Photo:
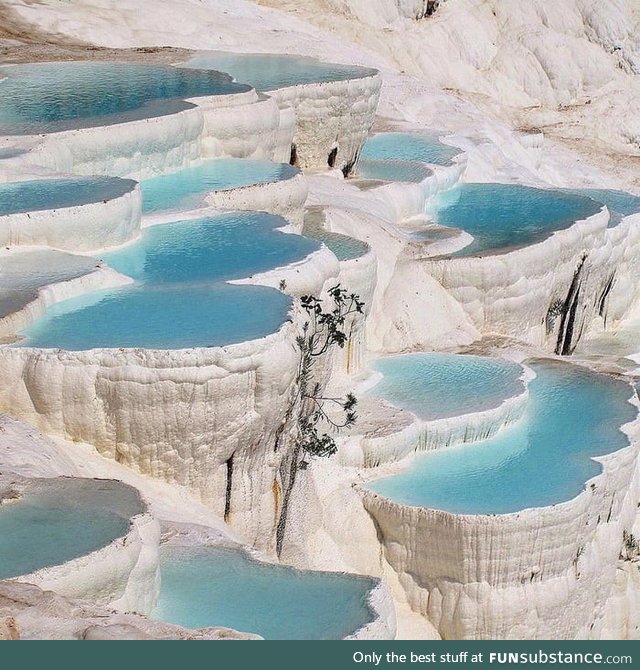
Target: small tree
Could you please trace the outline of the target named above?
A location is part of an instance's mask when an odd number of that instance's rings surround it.
[[[313,457],[328,457],[336,453],[337,449],[334,437],[321,428],[334,432],[352,425],[357,421],[356,409],[357,401],[353,394],[349,393],[344,397],[326,396],[323,382],[317,378],[314,368],[316,362],[336,346],[343,348],[348,340],[346,329],[349,319],[358,314],[362,314],[364,305],[354,293],[350,294],[338,284],[329,290],[328,295],[334,307],[325,311],[322,299],[312,296],[303,296],[300,303],[307,316],[300,335],[295,339],[300,355],[297,371],[295,391],[281,427],[276,436],[276,450],[285,427],[295,415],[296,419],[294,430],[294,447],[290,456],[281,466],[281,475],[284,491],[282,505],[276,531],[276,548],[279,556],[282,548],[290,500],[298,471],[306,468]]]

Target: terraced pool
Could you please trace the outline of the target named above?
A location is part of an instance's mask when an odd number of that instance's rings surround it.
[[[48,179],[40,179],[0,183],[0,216],[35,211],[51,210],[83,205],[110,200],[121,196],[128,192],[132,191],[136,184],[133,180],[114,177],[98,177],[72,177]]]
[[[275,229],[287,225],[284,219],[264,213],[250,212],[234,212],[226,214],[154,226],[146,229],[141,240],[103,257],[111,267],[136,280],[134,284],[90,294],[55,304],[42,317],[23,332],[22,346],[82,350],[100,347],[140,347],[161,349],[218,346],[262,337],[277,330],[288,317],[291,299],[277,290],[259,286],[226,284],[227,280],[245,278],[254,274],[299,261],[320,247],[318,243],[300,236],[281,233]]]
[[[257,562],[242,551],[215,547],[168,547],[161,548],[161,573],[162,585],[158,605],[152,614],[153,618],[192,628],[212,626],[221,626],[258,634],[267,639],[340,639],[355,632],[373,619],[374,615],[368,603],[368,597],[376,582],[369,578],[345,574],[295,570],[288,567]]]
[[[542,241],[554,232],[570,227],[573,223],[593,215],[601,210],[601,205],[593,200],[580,195],[554,190],[540,189],[514,184],[482,183],[466,183],[441,193],[436,197],[432,210],[434,221],[442,225],[463,230],[473,235],[473,242],[457,252],[454,256],[467,256],[495,250],[501,250],[533,244]]]
[[[0,503],[0,580],[28,574],[42,568],[58,565],[100,549],[114,540],[127,534],[130,518],[144,511],[136,491],[118,482],[65,478],[66,479],[33,480],[27,483],[22,497]]]
[[[438,509],[459,514],[503,514],[567,501],[579,494],[587,481],[601,471],[601,465],[592,459],[628,446],[628,438],[619,427],[635,419],[638,410],[628,401],[633,391],[626,382],[567,364],[547,362],[534,362],[530,365],[538,376],[529,384],[530,398],[524,417],[487,440],[418,455],[408,469],[397,475],[381,479],[368,485],[372,490],[400,504]]]
[[[198,164],[174,173],[158,176],[141,182],[143,197],[143,210],[145,214],[152,214],[166,211],[194,209],[204,205],[204,198],[208,193],[264,183],[269,183],[288,179],[300,173],[297,169],[289,165],[256,160],[240,159],[218,159],[204,161]]]
[[[182,65],[187,68],[213,69],[228,73],[238,82],[248,84],[258,90],[268,91],[295,85],[339,81],[373,75],[377,70],[350,65],[327,63],[307,57],[283,54],[257,54],[218,52],[201,52]]]
[[[106,125],[150,117],[167,115],[190,107],[184,98],[230,94],[248,91],[250,87],[234,83],[228,75],[210,70],[202,71],[162,65],[116,62],[67,61],[5,66],[0,68],[0,135],[25,135],[56,132],[75,128]]]

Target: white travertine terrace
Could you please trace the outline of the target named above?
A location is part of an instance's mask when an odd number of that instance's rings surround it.
[[[92,174],[111,175],[139,179],[152,176],[161,172],[179,169],[199,158],[203,124],[203,114],[196,106],[171,114],[117,124],[117,133],[114,125],[82,128],[47,134],[37,146],[14,162],[19,165],[43,167],[58,172],[88,175]],[[25,138],[25,142],[32,142],[34,138]]]
[[[412,606],[429,618],[444,638],[523,639],[600,639],[608,612],[608,600],[613,593],[623,533],[634,524],[640,487],[638,456],[640,423],[637,419],[623,428],[631,440],[631,445],[609,455],[596,458],[603,466],[602,473],[588,481],[583,492],[570,501],[510,514],[470,516],[396,504],[367,489],[359,489],[364,503],[380,530],[387,558],[398,574]],[[613,631],[609,629],[618,637],[624,635],[622,630]]]
[[[255,158],[288,162],[291,149],[292,123],[289,115],[282,116],[276,104],[251,90],[247,92],[192,98],[183,103],[173,113],[103,126],[85,127],[46,134],[38,138],[27,136],[19,140],[32,148],[11,162],[17,167],[37,166],[60,172],[79,174],[104,174],[141,179],[183,168],[199,158],[220,158],[224,157]]]
[[[233,476],[229,491],[231,502],[230,525],[256,546],[270,550],[279,498],[278,468],[284,453],[274,452],[276,431],[284,419],[298,363],[297,351],[291,344],[302,321],[302,314],[295,309],[290,323],[285,323],[276,333],[257,340],[221,347],[178,350],[102,349],[79,351],[9,347],[0,350],[0,374],[10,382],[0,387],[0,407],[50,433],[70,440],[91,443],[102,453],[143,473],[188,487],[222,516],[225,510],[228,476]],[[237,282],[277,286],[284,279],[289,293],[322,295],[325,284],[334,282],[340,268],[335,256],[325,246],[298,263]]]
[[[477,257],[434,258],[457,251],[469,238],[423,225],[427,206],[435,193],[460,181],[515,181],[532,185],[630,187],[634,161],[622,159],[613,171],[594,169],[596,151],[579,163],[573,150],[588,137],[629,157],[637,154],[637,36],[620,0],[570,0],[551,9],[545,0],[446,2],[434,20],[415,21],[432,3],[421,0],[338,0],[330,4],[346,11],[329,17],[334,35],[273,10],[237,0],[221,3],[142,0],[134,17],[112,0],[51,1],[45,5],[18,2],[18,14],[42,28],[112,46],[167,44],[207,49],[214,27],[224,48],[297,52],[379,67],[385,71],[380,112],[415,129],[445,124],[467,156],[418,184],[391,184],[359,190],[335,174],[311,177],[311,204],[326,206],[327,228],[365,240],[372,250],[357,260],[339,262],[324,249],[300,264],[245,280],[276,286],[284,279],[290,293],[319,292],[335,280],[365,298],[367,318],[333,362],[341,388],[352,389],[354,380],[345,375],[365,366],[367,354],[426,349],[458,349],[488,335],[505,335],[550,351],[575,344],[588,333],[613,328],[639,303],[637,272],[640,252],[638,217],[629,216],[610,229],[605,211],[525,248]],[[638,422],[626,426],[632,446],[600,459],[604,468],[573,501],[508,515],[466,516],[397,505],[351,483],[372,476],[355,468],[393,463],[419,446],[440,447],[459,439],[462,423],[425,424],[398,421],[401,430],[366,439],[330,462],[315,462],[300,477],[284,559],[304,567],[352,570],[382,576],[390,583],[402,628],[413,617],[405,601],[421,614],[419,629],[450,637],[637,637],[640,623],[638,563],[621,557],[623,530],[639,536],[637,507],[640,491]],[[0,406],[60,438],[91,443],[112,461],[105,469],[123,466],[186,487],[222,518],[231,471],[229,526],[247,543],[272,553],[282,454],[273,452],[274,435],[283,420],[297,360],[293,339],[302,316],[294,312],[291,322],[266,339],[226,347],[177,351],[101,350],[86,352],[4,348],[0,352]],[[183,167],[202,157],[250,157],[289,161],[294,143],[299,165],[323,171],[334,148],[336,169],[350,167],[372,122],[380,93],[380,75],[353,80],[195,100],[194,106],[167,116],[102,128],[81,129],[23,141],[33,150],[10,159],[11,169],[38,166],[60,172],[114,174],[139,178]],[[100,270],[41,290],[39,300],[13,319],[0,322],[0,335],[11,335],[53,300],[123,279]],[[483,416],[468,415],[463,424],[477,436],[516,418],[523,407],[515,397]],[[269,186],[210,196],[212,207],[273,207]],[[566,299],[578,271],[580,288],[572,334],[560,333],[560,319],[547,319],[552,302]],[[301,16],[326,21],[320,2],[295,2]],[[540,132],[513,133],[522,126],[549,127],[549,139]],[[290,219],[299,227],[298,195],[292,194]],[[165,28],[189,6],[190,20]],[[418,243],[410,234],[428,230],[434,238]]]
[[[140,188],[136,182],[130,180],[128,191],[118,196],[107,200],[52,209],[0,215],[0,247],[23,246],[44,246],[61,250],[84,252],[118,246],[131,240],[138,234],[140,226],[142,199]]]
[[[431,165],[432,173],[419,183],[406,183],[392,182],[367,190],[369,194],[380,200],[378,213],[384,212],[384,217],[398,223],[418,217],[422,217],[427,213],[429,205],[438,194],[453,187],[463,179],[466,168],[466,158],[461,154],[451,166]]]
[[[328,177],[312,177],[309,204],[325,206],[326,225],[329,229],[368,242],[376,258],[375,290],[369,308],[371,315],[367,320],[367,345],[371,351],[390,353],[414,349],[425,349],[468,344],[480,337],[480,333],[459,304],[425,269],[425,260],[438,254],[457,250],[468,243],[469,235],[433,225],[434,239],[420,244],[414,243],[402,229],[406,225],[419,231],[426,228],[424,215],[432,197],[438,193],[438,184],[444,189],[452,187],[461,174],[465,162],[435,172],[418,184],[391,184],[363,190]],[[397,212],[409,212],[410,219],[402,220],[396,218]],[[447,175],[441,182],[437,175]],[[408,284],[414,290],[405,291]]]
[[[283,281],[285,285],[284,292],[295,297],[300,297],[304,295],[322,295],[326,284],[335,280],[340,271],[340,266],[334,254],[324,246],[313,252],[301,261],[253,275],[245,279],[228,281],[232,284],[252,284],[278,288]],[[286,228],[281,230],[286,233]]]
[[[636,263],[640,252],[637,227],[629,216],[612,228],[608,228],[609,214],[605,207],[601,212],[553,234],[543,242],[511,251],[474,256],[425,260],[423,267],[460,305],[478,330],[517,338],[559,353],[571,353],[581,335],[589,329],[602,311],[605,317],[611,304],[611,320],[622,319],[638,298],[637,289],[629,273],[631,266]],[[573,333],[568,335],[559,332],[560,318],[549,321],[547,315],[554,301],[567,301],[575,279],[578,307]],[[620,272],[611,300],[605,290],[609,279]],[[564,338],[566,345],[565,351],[557,344]]]
[[[295,351],[289,343],[293,326],[288,323],[276,333],[260,340],[224,347],[184,350],[98,350],[73,352],[12,348],[4,349],[0,358],[3,378],[11,381],[1,389],[0,406],[50,434],[94,445],[100,453],[148,475],[187,487],[223,516],[228,463],[233,457],[233,482],[231,488],[231,526],[251,543],[263,547],[271,542],[277,498],[276,475],[282,454],[274,452],[275,432],[284,415],[297,363]]]
[[[170,114],[106,126],[80,128],[48,134],[26,154],[13,161],[17,165],[45,167],[60,172],[80,174],[106,174],[139,179],[184,167],[199,157],[210,158],[234,157],[265,159],[288,163],[295,143],[298,164],[304,168],[327,169],[329,156],[336,148],[334,167],[349,169],[356,160],[361,146],[373,123],[382,80],[374,70],[366,76],[349,80],[300,85],[279,89],[264,96],[252,91],[233,94],[190,98],[183,106],[188,107]],[[35,138],[25,137],[22,141],[33,145]]]
[[[263,211],[286,218],[298,232],[302,227],[304,208],[308,193],[307,181],[303,174],[299,173],[290,177],[276,181],[210,192],[205,198],[206,203],[217,209],[228,210],[242,210]]]
[[[214,104],[209,99],[197,98],[189,99],[200,107],[203,113],[204,123],[201,145],[202,157],[215,157],[230,156],[240,158],[264,159],[276,162],[289,162],[295,127],[295,116],[281,109],[273,98],[252,91],[243,95],[243,101],[234,96],[233,104],[228,105]]]
[[[368,604],[374,614],[374,619],[351,635],[344,639],[363,640],[375,640],[394,639],[396,634],[396,614],[392,599],[388,591],[383,582],[379,580],[376,586],[368,595]]]
[[[127,535],[96,551],[58,566],[46,568],[18,577],[16,581],[32,584],[67,597],[89,599],[97,603],[102,603],[122,612],[149,613],[155,604],[160,588],[157,557],[160,534],[160,526],[152,516],[146,513],[132,518],[130,529]]]
[[[288,221],[292,230],[300,233],[304,215],[304,208],[308,193],[307,178],[300,171],[294,171],[292,175],[276,180],[210,191],[203,198],[204,206],[185,212],[179,209],[143,215],[142,227],[160,224],[218,213],[222,210],[233,211],[262,211],[282,217]]]
[[[293,141],[297,158],[296,164],[305,169],[325,170],[329,167],[339,168],[348,173],[356,161],[361,147],[373,124],[383,79],[374,70],[365,76],[341,81],[303,84],[282,88],[269,92],[282,108],[292,107],[295,111],[296,126]],[[329,158],[333,151],[334,155],[329,165]]]

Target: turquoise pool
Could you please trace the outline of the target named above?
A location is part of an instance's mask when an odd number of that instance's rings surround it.
[[[281,217],[260,212],[231,212],[195,219],[146,227],[139,241],[101,256],[109,266],[145,284],[179,283],[185,287],[205,282],[240,279],[301,260],[321,246],[316,242],[295,234],[280,233],[277,229],[289,224]]]
[[[49,133],[81,127],[104,125],[169,114],[190,107],[183,100],[190,97],[220,95],[247,91],[249,87],[233,83],[228,75],[210,70],[202,71],[174,67],[167,65],[150,65],[137,63],[72,61],[5,66],[0,68],[0,135],[15,135]]]
[[[135,284],[89,294],[52,305],[42,318],[23,331],[21,346],[82,350],[103,347],[140,347],[161,349],[218,346],[262,337],[276,331],[288,317],[292,299],[276,290],[259,286],[226,284],[226,280],[243,278],[300,260],[319,248],[318,243],[300,236],[281,233],[275,229],[286,224],[285,220],[265,213],[249,212],[234,212],[220,215],[144,228],[142,240],[103,256],[110,266],[136,280]]]
[[[250,54],[219,52],[214,51],[197,54],[182,66],[188,68],[213,69],[228,73],[237,81],[249,85],[258,90],[268,91],[295,85],[336,81],[365,77],[376,73],[376,70],[355,66],[321,62],[312,58],[282,54]]]
[[[635,214],[640,212],[640,196],[623,191],[604,189],[592,189],[585,188],[581,189],[566,189],[567,192],[591,198],[607,206],[612,215],[612,222],[614,225],[619,221],[621,217]]]
[[[33,211],[51,210],[110,200],[121,196],[133,190],[136,184],[133,180],[110,177],[72,177],[68,178],[44,179],[0,183],[0,216]]]
[[[221,346],[260,338],[276,331],[287,319],[292,300],[275,290],[263,287],[237,286],[222,283],[209,286],[128,287],[100,292],[58,303],[49,308],[43,317],[21,333],[27,338],[20,342],[20,346],[77,351],[99,348],[125,348],[176,349]]]
[[[344,261],[353,260],[361,257],[367,253],[370,249],[369,245],[365,242],[349,236],[332,232],[327,230],[320,224],[309,224],[305,223],[303,230],[303,235],[308,238],[325,244],[340,261]]]
[[[442,165],[451,165],[453,158],[461,153],[461,150],[440,142],[437,136],[397,132],[381,133],[372,136],[364,143],[360,156],[361,160],[390,161],[414,161]]]
[[[30,573],[39,569],[57,565],[100,549],[128,532],[130,518],[142,512],[143,508],[138,495],[129,487],[116,482],[66,478],[64,479],[37,480],[28,484],[23,496],[15,502],[0,505],[0,579],[6,579]]]
[[[461,514],[502,514],[569,501],[583,490],[586,481],[601,472],[601,465],[591,458],[610,453],[628,445],[627,437],[619,428],[636,418],[636,408],[628,402],[633,390],[627,383],[568,364],[535,361],[531,366],[538,376],[530,384],[530,399],[524,418],[487,440],[424,454],[416,457],[410,468],[401,474],[381,479],[368,485],[372,490],[400,504],[438,509]]]
[[[153,618],[192,628],[221,626],[258,634],[267,639],[340,639],[355,632],[375,617],[368,604],[368,596],[375,584],[373,579],[344,574],[294,570],[287,567],[256,562],[243,551],[213,547],[169,547],[161,548],[161,590],[158,605],[152,613]]]
[[[141,182],[143,197],[143,210],[146,215],[165,211],[194,209],[203,205],[205,196],[210,192],[230,189],[262,183],[274,182],[291,178],[300,172],[289,164],[281,164],[264,161],[241,159],[217,159],[206,161],[175,173],[155,177]]]
[[[420,182],[434,173],[425,165],[417,161],[401,160],[386,160],[360,159],[357,164],[356,171],[358,177],[375,180],[416,183]]]
[[[477,183],[465,183],[438,195],[432,208],[433,219],[439,224],[463,230],[475,237],[471,244],[454,254],[456,256],[467,256],[489,251],[529,245],[544,240],[554,232],[570,227],[574,222],[592,216],[601,210],[601,205],[589,198],[561,191],[534,188],[513,184]]]
[[[368,393],[383,398],[393,405],[410,411],[420,418],[426,420],[456,416],[481,411],[499,406],[506,399],[521,394],[524,390],[524,384],[522,380],[523,370],[521,366],[510,361],[467,355],[430,353],[416,353],[379,359],[372,367],[384,376]]]

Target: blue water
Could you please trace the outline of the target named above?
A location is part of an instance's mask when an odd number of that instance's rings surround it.
[[[290,178],[299,173],[297,169],[287,164],[281,164],[264,161],[239,159],[217,159],[204,161],[198,165],[184,169],[176,173],[159,176],[141,182],[144,212],[149,214],[163,211],[193,209],[203,205],[204,197],[210,192],[224,190],[262,183],[273,182]]]
[[[161,551],[161,590],[158,605],[152,613],[153,618],[192,628],[219,626],[258,634],[267,639],[340,639],[353,633],[374,619],[366,598],[376,582],[368,578],[336,573],[304,572],[281,566],[258,563],[242,551],[210,547],[163,547]]]
[[[304,236],[311,239],[325,244],[340,261],[347,261],[359,258],[368,253],[370,247],[366,242],[341,234],[328,231],[321,226],[304,226],[303,233]]]
[[[635,418],[637,410],[626,401],[633,394],[630,386],[626,383],[573,366],[548,363],[531,364],[538,376],[530,385],[531,396],[524,418],[485,441],[432,452],[418,456],[409,470],[396,476],[379,480],[370,485],[371,489],[398,503],[414,506],[433,508],[461,514],[499,514],[519,511],[527,508],[551,505],[569,500],[581,492],[587,480],[598,474],[602,467],[590,457],[607,454],[625,447],[629,442],[619,427]]]
[[[623,191],[603,189],[592,189],[585,188],[581,189],[567,189],[567,192],[589,197],[607,206],[611,213],[615,215],[626,216],[640,212],[640,196],[634,195]]]
[[[58,179],[45,179],[0,183],[0,216],[23,212],[58,209],[104,201],[119,197],[128,192],[133,190],[136,184],[133,180],[110,177],[74,177]]]
[[[464,230],[474,237],[474,242],[453,255],[466,256],[487,251],[529,245],[544,240],[553,232],[570,227],[575,221],[584,219],[600,211],[601,206],[591,199],[557,190],[538,189],[514,184],[470,183],[460,185],[438,195],[433,206],[433,218],[439,224]]]
[[[248,87],[233,83],[228,75],[210,70],[206,71],[191,70],[164,65],[152,65],[118,62],[54,62],[0,67],[0,134],[11,135],[55,132],[80,127],[113,124],[147,117],[164,115],[188,108],[189,104],[182,102],[184,98],[235,93],[248,90]]]
[[[277,229],[288,224],[281,217],[259,212],[231,212],[202,218],[152,226],[144,229],[141,240],[101,256],[109,266],[145,284],[179,283],[193,285],[198,283],[245,278],[260,272],[299,261],[319,248],[320,244],[299,235],[281,233]]]
[[[139,499],[130,488],[117,483],[75,479],[39,481],[39,490],[33,486],[16,502],[0,505],[0,580],[26,574],[42,568],[56,565],[100,549],[128,532],[130,518],[142,511]]]
[[[416,161],[442,165],[450,165],[454,157],[461,153],[461,150],[441,143],[437,137],[408,133],[395,132],[375,134],[366,141],[359,158],[364,159],[398,161]]]
[[[297,235],[282,234],[274,229],[287,223],[282,218],[258,212],[233,212],[226,214],[146,228],[140,241],[103,256],[111,267],[135,279],[135,284],[86,295],[52,305],[42,318],[23,331],[22,346],[82,350],[100,347],[180,348],[218,346],[259,338],[276,331],[286,319],[291,305],[291,299],[273,288],[226,284],[225,280],[243,278],[300,260],[319,248],[319,244]]]
[[[384,358],[376,361],[373,367],[385,376],[368,392],[372,395],[383,398],[395,406],[408,410],[424,420],[456,416],[499,406],[505,399],[523,393],[524,387],[521,378],[523,371],[520,365],[509,361],[474,356],[451,354],[417,353]]]
[[[72,299],[52,306],[41,319],[22,332],[27,338],[21,342],[21,346],[62,349],[76,351],[98,348],[127,348],[176,349],[221,346],[260,338],[274,332],[286,321],[291,302],[289,298],[272,288],[214,284],[209,286],[128,287],[95,293],[87,297]]]
[[[387,160],[359,159],[357,166],[357,176],[367,179],[402,182],[419,183],[434,173],[421,162],[405,160]]]
[[[205,69],[211,68],[228,73],[238,82],[248,84],[258,90],[267,91],[299,84],[330,82],[371,76],[377,70],[355,66],[321,62],[312,58],[281,54],[237,54],[221,52],[200,53],[184,64],[184,67]]]

